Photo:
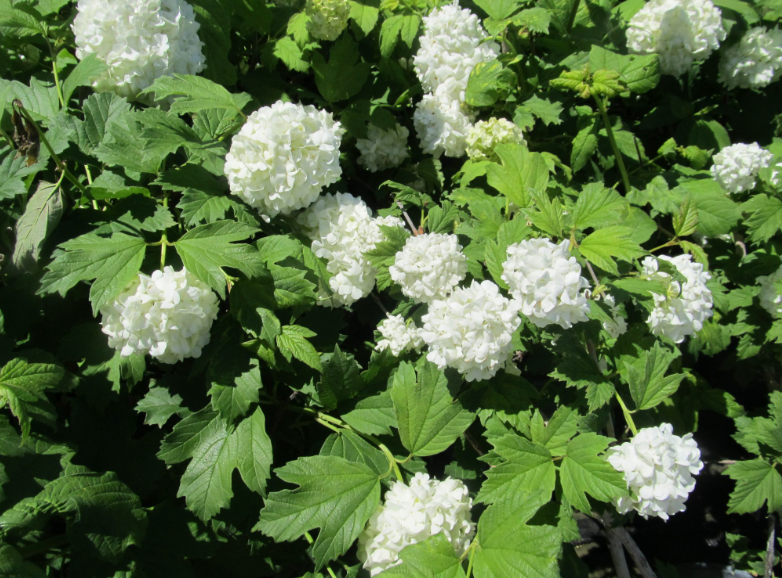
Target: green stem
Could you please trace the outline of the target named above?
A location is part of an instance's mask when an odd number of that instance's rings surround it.
[[[88,165],[84,165],[86,177],[87,177],[88,184],[91,186],[93,183],[93,181],[90,170]],[[96,199],[92,199],[92,205],[95,210],[99,210],[99,207]]]
[[[67,535],[63,534],[36,543],[21,549],[20,552],[21,556],[26,559],[49,551],[63,546],[69,542]]]
[[[395,457],[385,444],[375,436],[357,431],[340,419],[318,411],[311,408],[290,406],[287,408],[296,411],[314,416],[315,421],[337,433],[341,433],[342,430],[350,431],[362,437],[376,445],[384,454],[389,462],[389,473],[393,471],[396,478],[404,483],[404,479],[398,465]]]
[[[53,149],[38,125],[30,116],[27,110],[22,106],[15,106],[19,111],[25,118],[25,119],[35,127],[41,141],[47,149],[59,170],[64,173],[66,178],[84,195],[89,198],[92,197],[87,190],[72,173],[68,170],[66,166]]]
[[[314,544],[314,540],[311,535],[308,531],[305,531],[304,535],[306,539],[311,546]],[[335,574],[328,564],[326,564],[326,569],[328,572],[331,578],[336,578]]]
[[[44,35],[44,38],[48,47],[52,61],[53,73],[57,92],[61,108],[65,109],[65,104],[62,91],[57,68],[56,58],[52,47],[48,37]]]
[[[476,542],[474,541],[470,546],[470,551],[467,571],[466,574],[466,578],[470,578],[472,570],[475,552],[476,548],[474,547]]]
[[[629,194],[631,187],[628,174],[622,157],[617,145],[615,138],[605,106],[604,100],[596,95],[593,94],[593,96],[605,126],[607,134],[617,162],[621,175],[626,194]]]
[[[168,246],[167,231],[165,228],[162,233],[161,244],[160,271],[162,271],[165,267],[167,247]],[[163,206],[166,210],[168,207],[168,195],[166,194],[163,199]]]
[[[9,146],[14,147],[14,142],[10,136],[1,128],[0,129],[0,134],[7,142]]]
[[[674,239],[663,244],[650,250],[649,252],[652,253],[664,248],[678,244],[678,240]]]
[[[627,407],[623,400],[617,391],[615,391],[615,396],[622,410],[625,419],[627,423],[634,435],[638,435],[638,430],[632,418],[631,413]]]
[[[580,0],[575,0],[571,11],[566,29],[569,35],[571,31],[575,21],[578,10],[580,6]]]

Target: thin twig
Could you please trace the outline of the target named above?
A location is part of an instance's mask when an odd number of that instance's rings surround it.
[[[588,260],[585,260],[587,267],[588,270],[596,287],[600,284],[594,271],[591,264]]]
[[[767,519],[768,529],[768,538],[766,555],[765,560],[765,569],[764,578],[774,578],[773,570],[775,554],[775,544],[776,540],[775,535],[775,528],[776,520],[773,512],[770,513]]]
[[[485,455],[485,451],[481,450],[476,441],[473,437],[468,431],[464,433],[465,438],[478,455],[481,456]]]
[[[371,292],[370,295],[380,308],[386,315],[389,315],[389,313],[378,296],[373,292]]]
[[[400,201],[396,201],[397,205],[402,211],[403,215],[411,230],[413,235],[416,236],[419,234],[418,231],[409,215],[404,208],[404,205]]]
[[[609,549],[618,578],[631,578],[631,576],[622,545],[622,541],[617,534],[616,530],[611,526],[612,520],[611,515],[607,512],[601,517],[608,543]]]
[[[641,574],[643,578],[657,578],[646,558],[636,543],[624,527],[620,527],[613,530],[616,534],[633,560],[635,566]]]

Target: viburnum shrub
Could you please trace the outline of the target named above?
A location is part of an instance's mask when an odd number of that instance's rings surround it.
[[[782,500],[782,0],[322,0],[0,0],[0,577],[51,578],[356,578],[374,576],[421,578],[693,578],[704,566],[715,576],[782,576],[779,516]]]

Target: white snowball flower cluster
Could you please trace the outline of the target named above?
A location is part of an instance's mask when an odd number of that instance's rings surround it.
[[[409,237],[402,250],[396,253],[394,263],[389,269],[391,279],[401,287],[403,294],[418,302],[428,303],[436,299],[444,299],[467,275],[467,260],[455,235],[447,234],[430,233]]]
[[[205,68],[205,58],[202,51],[203,45],[198,35],[200,25],[196,20],[192,6],[183,0],[78,0],[77,13],[72,26],[76,43],[76,56],[81,60],[93,53],[108,66],[93,84],[96,91],[113,91],[122,96],[133,99],[137,97],[139,92],[148,87],[159,77],[176,74],[197,74]]]
[[[713,157],[714,164],[711,168],[711,172],[716,181],[729,193],[737,193],[755,188],[757,177],[760,170],[769,166],[773,158],[773,154],[761,148],[757,143],[745,144],[739,143],[724,148]]]
[[[776,282],[782,279],[782,266],[769,276],[761,276],[756,279],[761,284],[761,288],[759,296],[761,306],[766,310],[774,317],[782,317],[782,295],[780,295],[775,286]]]
[[[569,245],[568,239],[557,245],[548,239],[529,239],[509,246],[507,252],[508,258],[503,264],[502,279],[508,284],[512,296],[520,302],[521,312],[540,328],[554,323],[568,330],[575,323],[587,321],[589,306],[585,290],[590,286],[587,280],[581,276],[581,267],[568,251]]]
[[[383,338],[378,343],[376,348],[379,352],[389,348],[393,356],[399,356],[403,351],[414,350],[418,351],[424,345],[419,330],[412,321],[407,325],[405,319],[400,315],[390,315],[378,325],[378,330]]]
[[[433,154],[437,159],[443,154],[449,157],[457,158],[464,155],[467,147],[467,138],[472,125],[472,117],[467,113],[464,105],[457,101],[452,101],[431,95],[425,95],[418,104],[414,113],[414,124],[422,149],[426,153]]]
[[[313,242],[311,247],[316,256],[326,259],[328,271],[333,275],[329,281],[330,287],[334,293],[332,301],[323,304],[334,306],[349,306],[359,299],[368,295],[374,286],[376,271],[363,253],[373,249],[375,244],[385,239],[379,226],[402,226],[401,221],[395,217],[373,218],[369,207],[361,200],[347,193],[323,195],[306,211],[298,217],[298,222],[302,225]]]
[[[408,155],[407,144],[409,133],[408,129],[398,124],[393,129],[384,130],[370,123],[366,139],[358,139],[356,145],[361,154],[358,159],[358,164],[364,166],[371,172],[375,172],[399,166]]]
[[[737,45],[731,47],[724,52],[720,62],[719,80],[730,89],[738,87],[745,88],[762,88],[778,80],[782,74],[782,30],[777,29],[769,30],[763,27],[755,27],[747,31]]]
[[[457,555],[461,556],[466,552],[475,530],[475,525],[471,519],[472,502],[467,487],[459,480],[448,478],[444,481],[432,480],[427,474],[416,473],[407,485],[397,480],[385,494],[385,500],[371,517],[358,540],[358,557],[372,577],[387,569],[400,563],[399,552],[406,547],[423,541],[442,532],[452,545]]]
[[[643,274],[646,278],[662,282],[667,288],[667,295],[653,293],[654,307],[647,321],[654,335],[663,335],[680,344],[686,337],[694,334],[701,330],[705,321],[713,315],[712,308],[713,304],[712,293],[705,284],[711,277],[709,273],[703,270],[703,265],[692,261],[691,255],[684,254],[676,257],[660,256],[659,260],[670,262],[684,279],[683,284],[672,278],[670,274],[659,270],[658,258],[646,257],[643,262]]]
[[[189,357],[200,357],[202,349],[210,340],[210,329],[218,313],[218,298],[210,288],[184,269],[178,272],[168,265],[162,271],[157,270],[150,276],[140,273],[113,302],[106,305],[101,309],[102,321],[102,331],[109,336],[109,345],[120,351],[123,358],[135,354],[149,354],[163,363],[171,364]]]
[[[317,199],[323,188],[336,182],[342,173],[339,161],[339,149],[344,131],[339,122],[334,121],[332,114],[314,107],[279,101],[270,106],[263,107],[252,113],[238,134],[233,139],[230,151],[227,155],[224,171],[228,178],[231,193],[236,195],[268,217],[273,217],[280,213],[286,215],[310,205]]]
[[[500,144],[519,144],[526,145],[521,128],[510,121],[500,118],[492,118],[487,121],[478,121],[470,130],[467,137],[467,143],[466,154],[473,160],[491,160],[497,157],[493,152],[495,147]]]
[[[423,151],[438,157],[443,154],[450,157],[460,157],[465,154],[468,133],[472,125],[473,117],[464,103],[466,87],[470,74],[477,64],[489,62],[495,59],[499,53],[499,46],[494,41],[482,42],[488,37],[477,17],[467,9],[462,9],[455,3],[435,9],[424,19],[424,33],[420,39],[420,49],[413,58],[414,68],[426,93],[414,112],[414,123]]]
[[[627,46],[631,52],[641,54],[658,53],[660,60],[661,73],[679,76],[688,72],[693,62],[706,60],[726,36],[721,20],[721,11],[709,0],[650,0],[631,19],[627,33]]]
[[[307,0],[305,7],[305,13],[310,19],[307,23],[307,28],[311,36],[316,39],[323,40],[335,40],[343,31],[347,26],[350,13],[350,3],[346,0]]]
[[[424,32],[420,38],[420,47],[413,59],[414,68],[425,92],[445,98],[451,101],[464,102],[464,95],[470,74],[477,64],[490,62],[499,55],[499,45],[494,41],[484,42],[487,35],[476,15],[454,3],[434,10],[427,16],[423,18]]]
[[[694,475],[698,474],[703,467],[698,446],[690,433],[682,437],[673,435],[673,426],[665,423],[657,427],[644,428],[637,433],[631,441],[609,449],[607,460],[617,471],[623,472],[630,492],[630,497],[625,497],[614,500],[619,513],[626,513],[634,509],[644,518],[657,516],[667,521],[669,516],[685,510],[685,502],[695,487]]]
[[[619,315],[615,298],[609,294],[602,294],[603,301],[611,308],[612,321],[604,321],[602,325],[605,331],[614,339],[627,332],[627,323],[625,319]]]
[[[421,336],[428,346],[427,359],[442,369],[449,367],[455,368],[469,381],[490,379],[508,362],[512,353],[512,336],[522,321],[518,315],[518,303],[501,296],[498,286],[489,281],[478,282],[474,280],[469,288],[457,288],[447,299],[431,301],[428,313],[422,317],[423,325]]]

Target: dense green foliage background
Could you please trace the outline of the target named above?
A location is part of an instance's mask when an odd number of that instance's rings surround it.
[[[501,147],[497,163],[424,156],[413,136],[412,113],[422,91],[410,63],[429,4],[423,0],[351,1],[351,25],[336,42],[312,42],[301,7],[242,0],[195,0],[208,67],[200,77],[160,78],[149,92],[171,103],[166,111],[88,88],[102,65],[92,57],[77,63],[70,26],[76,6],[67,0],[1,1],[0,6],[0,243],[2,250],[0,313],[0,576],[354,576],[360,571],[352,544],[397,470],[402,477],[418,471],[461,478],[474,493],[473,519],[479,521],[472,571],[478,576],[580,577],[610,565],[604,545],[579,559],[577,518],[599,517],[626,485],[602,457],[610,442],[628,439],[627,415],[640,427],[670,422],[678,434],[694,432],[707,463],[686,511],[668,522],[613,516],[632,529],[662,576],[677,577],[676,565],[706,561],[764,573],[768,514],[782,508],[782,403],[780,361],[782,325],[758,305],[756,279],[780,267],[782,192],[766,170],[756,191],[728,197],[708,172],[711,155],[732,142],[758,142],[782,158],[782,87],[727,92],[716,80],[717,56],[680,79],[660,75],[656,56],[626,56],[624,29],[640,0],[482,0],[468,5],[504,47],[500,60],[473,71],[466,97],[481,118],[503,115],[525,128],[528,147]],[[614,341],[600,328],[607,311],[594,301],[591,320],[566,331],[523,324],[514,336],[522,378],[505,375],[470,385],[422,360],[372,351],[383,310],[368,298],[348,310],[315,306],[317,290],[328,287],[328,274],[291,218],[278,217],[267,223],[229,192],[222,170],[225,154],[247,114],[282,98],[326,108],[343,124],[342,182],[331,188],[360,196],[381,214],[401,215],[397,200],[426,231],[457,233],[468,257],[470,277],[501,282],[506,246],[532,236],[572,240],[579,260],[593,264],[601,290],[609,290],[625,308],[631,330]],[[95,314],[139,272],[157,270],[162,260],[178,269],[182,264],[221,295],[221,312],[202,357],[171,366],[109,349]],[[716,313],[700,333],[680,346],[650,335],[646,322],[654,284],[637,279],[638,260],[650,252],[675,255],[685,251],[709,268]],[[390,128],[396,120],[411,129],[411,159],[401,168],[372,175],[356,165],[355,139],[365,136],[368,123]],[[719,0],[730,45],[751,25],[778,23],[782,2]],[[397,234],[375,249],[380,301],[387,310],[422,315],[391,284],[386,270],[406,238]],[[464,576],[466,565],[445,548],[441,560],[414,548],[398,571],[408,576]],[[40,135],[40,151],[16,151],[12,116],[23,111],[30,140]],[[551,81],[589,65],[576,84]],[[410,187],[422,178],[426,192]]]

